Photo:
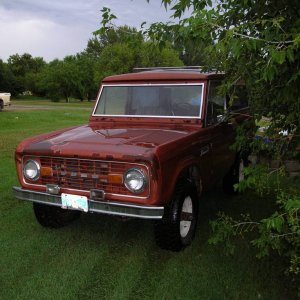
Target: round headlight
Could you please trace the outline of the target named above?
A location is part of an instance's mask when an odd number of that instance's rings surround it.
[[[40,166],[38,162],[34,160],[28,160],[25,164],[23,168],[23,174],[25,178],[29,180],[34,181],[38,180],[40,176]]]
[[[142,170],[133,168],[131,169],[129,169],[125,174],[124,179],[124,183],[127,189],[134,193],[139,193],[143,192],[147,184],[147,180]]]

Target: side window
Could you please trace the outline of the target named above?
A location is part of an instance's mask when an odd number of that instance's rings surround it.
[[[212,125],[218,123],[222,118],[226,109],[226,96],[224,95],[225,96],[220,95],[220,86],[222,85],[222,81],[218,80],[212,80],[209,82],[207,107],[206,124],[208,125]]]
[[[248,107],[248,96],[247,91],[245,85],[235,85],[234,88],[232,98],[229,103],[231,108],[231,110],[235,111],[243,109],[247,107]]]

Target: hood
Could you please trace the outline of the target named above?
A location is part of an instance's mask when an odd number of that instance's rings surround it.
[[[188,135],[188,131],[183,131],[163,129],[117,128],[96,129],[87,125],[70,129],[66,131],[54,133],[42,137],[29,143],[22,149],[23,154],[32,155],[49,156],[62,156],[88,158],[109,159],[119,159],[131,157],[147,157],[152,155],[158,147],[184,137]]]

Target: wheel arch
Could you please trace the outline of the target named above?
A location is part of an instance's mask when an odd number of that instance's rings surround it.
[[[187,180],[194,185],[196,186],[197,192],[199,198],[202,192],[202,182],[201,178],[200,169],[196,164],[190,164],[182,169],[178,175],[177,178],[175,186],[174,185],[174,189],[177,183],[181,180]]]
[[[189,161],[177,168],[173,174],[173,179],[169,181],[171,182],[171,183],[169,187],[165,192],[164,196],[165,202],[165,204],[168,204],[171,200],[177,185],[180,181],[185,180],[186,180],[192,183],[195,187],[197,191],[197,195],[199,199],[200,198],[202,191],[202,182],[200,168],[195,161]]]

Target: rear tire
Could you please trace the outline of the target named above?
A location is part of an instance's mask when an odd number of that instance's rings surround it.
[[[173,198],[169,206],[165,208],[163,219],[155,224],[155,238],[158,246],[163,249],[174,251],[179,251],[190,245],[194,237],[196,229],[198,212],[198,200],[196,187],[186,180],[178,182],[175,189]]]
[[[34,202],[33,205],[35,216],[37,220],[43,227],[56,228],[60,228],[69,224],[80,217],[81,212],[80,211],[68,210],[63,209],[59,207],[53,206],[37,203]]]
[[[0,111],[2,111],[4,107],[4,103],[1,99],[0,101]]]
[[[243,156],[239,154],[235,162],[228,173],[224,176],[223,181],[223,189],[225,193],[233,195],[233,194],[237,194],[237,192],[234,187],[237,184],[244,180],[244,171],[243,173],[244,168],[248,166],[249,164],[248,158]]]

